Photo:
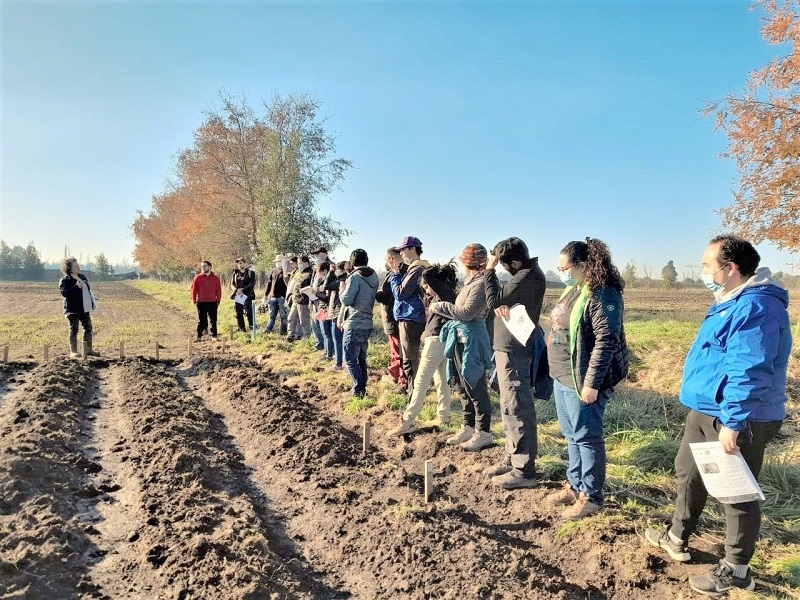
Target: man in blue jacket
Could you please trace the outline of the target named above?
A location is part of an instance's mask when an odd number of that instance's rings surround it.
[[[792,340],[788,312],[788,294],[781,283],[771,278],[770,269],[758,268],[760,256],[750,243],[736,236],[724,235],[712,239],[703,256],[702,276],[706,285],[715,295],[715,302],[708,312],[685,361],[680,401],[691,410],[686,419],[684,435],[675,462],[677,485],[676,509],[669,530],[649,529],[644,534],[650,544],[665,550],[673,559],[682,562],[689,561],[688,540],[696,528],[708,495],[689,447],[689,443],[718,441],[729,455],[739,451],[757,479],[762,465],[765,446],[778,432],[785,415],[787,369]],[[709,573],[689,578],[689,584],[696,591],[709,596],[722,596],[734,587],[751,590],[755,586],[748,565],[753,555],[761,521],[759,501],[725,504],[726,528],[725,557]]]

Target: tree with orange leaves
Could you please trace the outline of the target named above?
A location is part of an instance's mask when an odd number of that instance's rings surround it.
[[[758,0],[757,5],[764,10],[762,35],[769,44],[789,44],[790,52],[785,56],[775,58],[765,66],[750,73],[741,96],[729,95],[722,101],[707,105],[705,113],[716,115],[716,128],[724,129],[729,139],[728,149],[722,156],[735,159],[739,175],[738,189],[734,191],[734,203],[720,211],[724,225],[757,242],[766,240],[791,251],[800,251],[800,0]]]

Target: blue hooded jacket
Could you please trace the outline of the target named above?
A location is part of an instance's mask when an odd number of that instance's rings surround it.
[[[742,286],[741,291],[724,296],[709,309],[686,359],[680,396],[681,403],[691,409],[719,419],[724,426],[732,430],[741,431],[747,427],[747,422],[771,422],[784,420],[785,413],[787,370],[792,341],[788,311],[788,294],[779,282],[771,279],[769,269],[762,268]]]

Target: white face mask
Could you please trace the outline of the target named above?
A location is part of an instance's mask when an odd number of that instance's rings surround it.
[[[713,273],[701,273],[701,277],[705,286],[712,292],[716,293],[723,288],[727,284],[730,279],[730,274],[726,281],[722,285],[714,281],[714,275],[723,269],[727,265],[723,265],[722,267]]]

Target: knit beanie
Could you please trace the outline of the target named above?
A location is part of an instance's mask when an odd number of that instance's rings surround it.
[[[475,269],[485,266],[487,259],[487,250],[483,245],[476,243],[469,243],[462,251],[459,258],[460,262],[467,267]]]

